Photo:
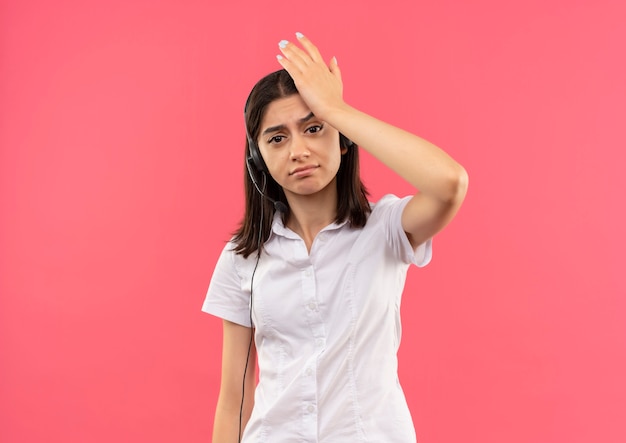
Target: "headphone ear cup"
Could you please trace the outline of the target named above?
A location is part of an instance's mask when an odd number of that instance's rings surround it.
[[[257,171],[262,172],[269,172],[263,158],[257,145],[251,138],[248,138],[248,142],[250,157]]]

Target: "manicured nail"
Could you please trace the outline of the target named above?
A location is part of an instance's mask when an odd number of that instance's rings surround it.
[[[335,64],[338,65],[338,64],[336,56],[334,56],[333,59]]]
[[[283,58],[283,56],[281,55],[276,55],[276,57],[278,60],[282,60]]]
[[[305,36],[302,33],[298,32],[295,33],[295,34],[298,39],[300,39]]]
[[[289,42],[286,40],[281,40],[279,43],[279,47],[281,48],[285,48]]]

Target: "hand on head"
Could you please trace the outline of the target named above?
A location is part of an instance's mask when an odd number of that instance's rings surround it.
[[[277,56],[278,62],[290,75],[294,81],[300,95],[311,110],[317,117],[326,120],[326,116],[334,110],[340,108],[344,105],[343,96],[343,87],[340,69],[334,56],[327,65],[324,61],[317,47],[306,37],[299,33],[295,33],[302,48],[292,42],[283,39],[278,45],[283,55]]]

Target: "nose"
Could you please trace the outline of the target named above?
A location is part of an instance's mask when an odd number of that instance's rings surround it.
[[[299,135],[295,135],[292,139],[292,142],[290,146],[290,159],[296,161],[309,156],[310,154],[309,150],[308,150],[305,138]]]

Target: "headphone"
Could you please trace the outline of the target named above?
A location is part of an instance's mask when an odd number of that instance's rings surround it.
[[[258,146],[249,134],[246,125],[246,135],[248,143],[249,149],[249,154],[246,159],[247,162],[252,164],[257,172],[262,173],[269,173],[268,169],[264,160],[261,154]]]
[[[252,140],[246,128],[249,151],[249,155],[246,156],[246,168],[249,176],[254,186],[261,196],[272,202],[276,211],[285,213],[288,209],[287,205],[280,201],[274,199],[265,193],[267,184],[267,175],[269,172],[258,147]],[[263,181],[260,186],[255,176],[255,170],[258,173]]]

